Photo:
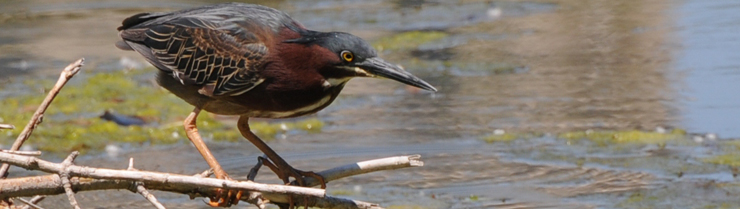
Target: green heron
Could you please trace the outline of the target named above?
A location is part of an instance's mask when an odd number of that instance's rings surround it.
[[[305,186],[303,177],[312,176],[321,180],[324,188],[323,178],[313,173],[294,169],[263,141],[250,131],[248,121],[250,117],[267,118],[290,118],[314,113],[329,105],[337,96],[348,81],[354,77],[384,77],[426,90],[437,91],[434,87],[396,65],[384,61],[368,43],[359,37],[344,32],[321,32],[309,30],[283,12],[264,6],[240,3],[227,3],[163,13],[140,13],[125,19],[118,29],[122,40],[115,44],[118,48],[136,51],[158,69],[157,81],[163,87],[195,107],[183,123],[188,137],[213,170],[216,178],[228,180],[228,176],[203,142],[197,130],[196,119],[201,110],[224,115],[239,115],[238,128],[242,135],[263,152],[269,160],[264,163],[287,184],[292,176],[298,185]],[[210,198],[212,206],[229,206],[239,199]]]

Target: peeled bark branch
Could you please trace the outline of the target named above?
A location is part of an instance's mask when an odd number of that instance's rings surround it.
[[[256,198],[261,198],[273,203],[288,203],[288,196],[293,195],[308,197],[307,202],[309,206],[326,208],[380,208],[377,204],[326,196],[324,190],[319,189],[291,186],[262,184],[249,181],[243,182],[210,178],[205,178],[200,175],[195,176],[131,170],[119,170],[87,167],[71,165],[66,168],[69,172],[71,189],[77,192],[84,191],[114,189],[128,189],[140,182],[146,185],[146,189],[172,192],[191,195],[191,197],[206,197],[215,196],[217,188],[236,190],[242,190],[262,193],[257,197],[248,195],[242,196],[243,201],[254,202]],[[0,199],[38,195],[53,195],[65,193],[62,187],[62,179],[57,175],[13,178],[0,181]],[[422,165],[418,155],[386,158],[355,163],[319,172],[329,181],[350,176],[374,171],[395,169]],[[58,173],[64,167],[59,163],[53,163],[33,157],[22,156],[5,153],[0,153],[0,161],[28,169],[45,171],[51,173]],[[299,206],[304,204],[304,198],[294,198]]]

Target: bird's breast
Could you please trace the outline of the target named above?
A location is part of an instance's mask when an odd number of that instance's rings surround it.
[[[296,117],[305,115],[315,113],[326,107],[334,101],[343,87],[345,83],[339,83],[338,85],[334,85],[327,87],[323,87],[321,91],[294,93],[283,95],[273,98],[275,102],[275,108],[256,108],[251,110],[246,114],[250,117],[273,118],[283,118]],[[292,100],[288,103],[287,101],[280,101],[282,97],[287,100]],[[283,106],[278,104],[292,104],[289,106]]]

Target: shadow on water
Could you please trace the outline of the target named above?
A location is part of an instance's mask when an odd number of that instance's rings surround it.
[[[285,11],[311,29],[353,32],[370,40],[385,59],[399,64],[441,89],[433,94],[379,79],[353,79],[336,102],[316,116],[326,124],[320,134],[288,133],[268,143],[296,167],[308,170],[320,170],[361,160],[404,154],[422,154],[426,167],[368,174],[329,183],[328,193],[373,202],[395,208],[693,208],[740,205],[736,197],[740,187],[733,176],[736,172],[738,141],[691,133],[716,131],[736,138],[730,115],[738,109],[734,99],[720,104],[711,97],[735,98],[730,91],[721,91],[720,85],[733,83],[736,52],[709,57],[707,50],[722,47],[701,34],[716,34],[733,45],[738,40],[726,22],[702,24],[714,11],[729,12],[720,5],[734,5],[730,0],[705,3],[698,1],[611,1],[607,0],[527,2],[487,1],[312,0],[259,2]],[[88,57],[87,73],[142,66],[143,61],[136,54],[115,50],[116,28],[122,19],[137,12],[170,10],[205,4],[197,1],[135,2],[77,0],[44,4],[37,2],[11,1],[0,10],[0,73],[15,75],[19,80],[41,78],[80,56]],[[129,157],[135,158],[139,169],[190,174],[207,169],[200,156],[185,140],[175,144],[149,147],[133,146],[118,153],[81,156],[79,164],[123,169]],[[215,142],[210,145],[231,176],[244,176],[260,154],[255,147],[243,142]],[[119,191],[80,193],[79,201],[88,206],[137,208],[150,206],[137,195]],[[169,207],[208,207],[180,195],[155,193]],[[15,80],[0,80],[3,92],[21,91]],[[41,203],[47,206],[66,204],[66,197],[54,196]],[[263,172],[257,181],[278,183],[270,173]],[[701,124],[712,120],[712,128]],[[704,59],[716,60],[710,66]],[[697,71],[708,67],[716,71]]]

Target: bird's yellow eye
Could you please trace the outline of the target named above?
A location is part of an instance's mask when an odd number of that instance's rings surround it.
[[[352,62],[354,58],[354,56],[352,52],[348,51],[342,51],[341,53],[341,57],[342,57],[344,61],[348,62]]]

